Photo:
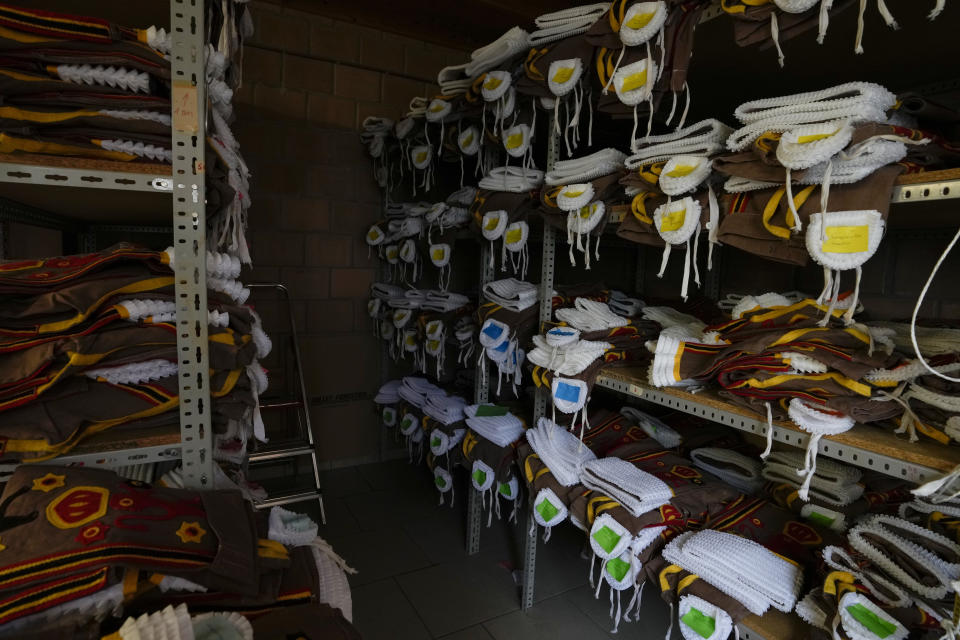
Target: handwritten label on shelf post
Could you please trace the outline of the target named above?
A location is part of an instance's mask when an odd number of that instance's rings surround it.
[[[176,131],[186,133],[197,133],[199,129],[198,96],[197,87],[187,81],[175,81],[173,85],[172,98],[172,115],[173,125]]]

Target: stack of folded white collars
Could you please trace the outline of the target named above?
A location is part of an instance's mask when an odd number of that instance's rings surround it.
[[[470,87],[474,78],[486,71],[494,68],[514,56],[526,51],[529,47],[529,34],[519,27],[513,27],[499,38],[491,43],[475,50],[470,55],[470,61],[464,64],[446,67],[439,72],[437,80],[444,95],[464,94]]]
[[[687,245],[681,296],[686,300],[692,265],[695,283],[700,284],[697,256],[699,235],[701,228],[701,205],[695,195],[706,190],[709,215],[706,226],[710,243],[708,254],[708,268],[712,268],[712,252],[719,228],[719,205],[710,181],[712,171],[711,158],[723,151],[724,141],[732,130],[718,120],[708,119],[665,135],[649,136],[635,145],[635,153],[624,161],[627,168],[634,169],[658,163],[663,163],[658,180],[658,189],[669,198],[653,212],[654,227],[666,244],[658,277],[663,277],[673,246]],[[636,195],[637,190],[628,190],[628,195]]]
[[[407,376],[403,378],[402,383],[398,390],[398,396],[410,404],[418,408],[423,408],[427,402],[429,397],[435,396],[446,397],[446,392],[424,378],[411,376]]]
[[[540,418],[537,427],[527,430],[525,434],[527,441],[558,482],[565,487],[570,487],[580,482],[580,471],[585,463],[595,459],[595,454],[587,447],[573,434],[546,418]]]
[[[522,421],[502,407],[491,405],[484,405],[470,405],[463,408],[467,425],[479,436],[501,447],[506,447],[517,441],[523,434],[524,430]]]
[[[639,517],[668,503],[673,495],[669,486],[657,477],[638,468],[626,461],[618,458],[603,458],[585,462],[580,475],[580,481],[586,487],[616,500],[635,517]]]
[[[448,426],[464,419],[464,409],[467,403],[462,397],[450,395],[429,394],[425,402],[422,407],[424,413],[428,416]]]
[[[803,582],[803,568],[755,542],[733,534],[712,530],[682,533],[664,548],[663,556],[666,560],[699,577],[726,595],[734,599],[755,615],[763,615],[771,606],[783,612],[793,611]]]
[[[511,311],[518,312],[526,310],[536,304],[538,300],[538,294],[536,285],[510,278],[490,282],[483,286],[483,294],[485,298]]]
[[[809,497],[819,502],[839,507],[847,506],[860,498],[864,492],[864,486],[859,483],[863,473],[858,469],[829,459],[818,458],[809,486]],[[765,460],[762,472],[763,477],[768,481],[787,484],[800,488],[805,478],[798,475],[798,469],[804,468],[804,453],[798,450],[785,450],[771,453]]]

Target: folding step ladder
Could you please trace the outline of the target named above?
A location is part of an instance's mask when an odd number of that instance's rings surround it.
[[[246,284],[252,291],[253,305],[256,309],[257,292],[274,291],[283,302],[289,322],[289,338],[287,354],[292,357],[292,367],[285,365],[282,374],[285,389],[275,395],[272,380],[270,387],[261,400],[260,409],[267,427],[268,443],[251,442],[249,461],[251,469],[286,463],[294,468],[294,473],[270,482],[268,488],[268,499],[255,504],[256,508],[261,509],[313,500],[319,500],[321,520],[326,522],[317,455],[310,419],[309,405],[303,374],[294,316],[288,290],[282,283]],[[271,433],[271,416],[292,411],[296,414],[296,427],[294,435]],[[297,487],[298,463],[308,460],[311,466],[312,474],[312,487]],[[274,352],[285,347],[274,340]]]

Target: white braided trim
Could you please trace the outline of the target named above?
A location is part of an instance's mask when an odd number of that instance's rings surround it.
[[[288,546],[296,547],[309,545],[317,537],[318,525],[306,515],[291,511],[278,506],[271,508],[268,519],[268,538]]]
[[[844,633],[852,640],[876,640],[879,636],[886,640],[905,640],[909,635],[909,630],[901,623],[875,604],[868,598],[862,594],[848,591],[841,599],[839,605],[839,614]],[[871,630],[854,617],[848,608],[859,605],[867,609],[875,616],[895,628],[895,630],[885,635],[881,636]]]
[[[585,298],[576,298],[574,308],[564,308],[557,310],[556,315],[557,319],[568,324],[578,330],[588,332],[627,326],[629,321],[613,312],[606,303],[596,301]]]
[[[856,423],[851,417],[844,415],[831,415],[814,409],[797,398],[792,398],[789,404],[788,413],[792,421],[804,430],[811,434],[834,435],[848,431]]]
[[[845,506],[854,502],[863,495],[864,489],[862,485],[853,483],[844,485],[824,480],[815,474],[810,482],[808,491],[810,496],[820,501],[839,507]],[[798,489],[803,485],[797,471],[804,468],[803,459],[798,466],[772,462],[768,459],[761,472],[764,479],[773,482],[788,484]],[[836,521],[840,514],[824,514]],[[817,511],[820,507],[814,507],[811,511]],[[837,524],[838,528],[843,525],[842,521]],[[818,472],[820,461],[818,457]]]
[[[194,628],[195,637],[216,637],[222,634],[225,636],[229,633],[238,640],[253,640],[254,636],[252,625],[246,617],[236,612],[212,612],[190,617]],[[350,617],[349,612],[343,612],[349,621]],[[230,632],[224,629],[224,625],[230,626]]]
[[[716,476],[732,486],[748,493],[754,493],[762,487],[761,464],[754,458],[728,449],[713,447],[703,447],[690,451],[690,457],[694,465]],[[734,465],[735,469],[729,469],[730,465]]]
[[[149,93],[149,74],[145,72],[117,67],[98,65],[88,65],[58,64],[55,68],[56,73],[62,80],[76,84],[109,86],[135,92]]]
[[[781,352],[779,355],[785,362],[791,366],[794,372],[799,373],[828,373],[829,367],[825,364],[806,354],[794,352]]]
[[[144,158],[148,158],[169,163],[172,162],[172,152],[168,149],[153,145],[119,139],[111,140],[99,140],[98,145],[105,150],[122,152]]]
[[[797,604],[794,611],[803,621],[810,625],[829,632],[830,630],[827,624],[827,615],[816,603],[814,594],[816,589],[810,592],[802,599]]]
[[[604,342],[579,340],[562,346],[550,346],[542,336],[536,334],[533,338],[534,348],[527,354],[527,358],[531,363],[545,368],[557,374],[565,376],[575,376],[581,373],[596,360],[604,355],[613,345]]]
[[[665,505],[673,496],[673,492],[664,482],[655,476],[639,469],[628,462],[615,458],[604,458],[586,462],[581,473],[581,481],[586,487],[600,492],[612,498],[637,517]]]
[[[798,114],[825,114],[842,110],[870,109],[881,114],[892,108],[896,101],[896,96],[880,85],[867,82],[850,82],[823,90],[749,101],[736,108],[735,115],[739,121],[746,124],[764,121],[783,115]],[[829,118],[819,117],[816,121],[824,121]],[[875,121],[883,121],[883,116]]]
[[[579,183],[577,184],[570,184],[566,186],[557,194],[556,199],[557,206],[564,211],[577,211],[586,206],[593,200],[595,194],[594,189],[591,183]]]
[[[250,293],[250,289],[244,287],[242,283],[238,280],[231,280],[219,278],[207,277],[207,285],[210,290],[226,294],[239,304],[244,304],[249,297]]]
[[[960,577],[960,564],[950,562],[939,556],[929,548],[923,547],[898,535],[891,530],[891,526],[907,531],[917,537],[929,539],[938,545],[952,550],[955,556],[960,556],[960,547],[945,537],[910,522],[889,516],[877,515],[851,529],[848,535],[850,545],[873,562],[888,575],[904,587],[925,597],[937,600],[947,595],[951,590],[950,583]],[[864,538],[863,533],[870,533],[882,538],[910,555],[940,581],[939,586],[931,587],[923,584]]]
[[[665,559],[698,576],[722,592],[738,601],[755,615],[763,615],[770,606],[785,612],[793,611],[803,582],[802,568],[770,551],[753,541],[728,533],[711,530],[704,530],[698,532],[681,534],[666,546],[663,553]]]
[[[578,85],[580,79],[583,75],[583,61],[579,58],[570,58],[568,59],[556,60],[551,63],[548,69],[547,78],[548,87],[554,97],[562,97],[571,93]]]
[[[773,0],[777,7],[785,12],[795,14],[804,12],[808,10],[818,3],[821,0]]]
[[[850,184],[858,182],[884,166],[898,162],[907,155],[907,145],[900,141],[887,139],[882,137],[873,137],[841,152],[830,161],[830,184]],[[823,162],[808,169],[796,182],[800,184],[822,184],[825,178],[828,162]]]
[[[785,168],[797,170],[805,169],[828,160],[837,154],[849,144],[853,133],[853,127],[847,119],[799,126],[784,132],[777,147],[776,154],[777,159]]]
[[[730,176],[724,183],[724,190],[728,193],[740,193],[778,187],[782,185],[778,183],[753,180],[736,176]]]
[[[171,126],[171,115],[159,112],[144,110],[127,110],[101,109],[100,113],[107,116],[119,119],[128,120],[149,120],[167,126]]]
[[[952,505],[948,503],[930,504],[921,500],[914,500],[913,502],[901,504],[899,508],[899,516],[907,520],[910,510],[926,515],[938,512],[954,517],[960,517],[960,505]]]
[[[675,196],[694,191],[710,176],[712,168],[709,158],[689,155],[677,155],[667,161],[663,168],[658,181],[660,187],[664,194],[671,196]]]
[[[908,363],[897,367],[893,369],[874,369],[864,376],[864,379],[872,383],[889,382],[901,382],[911,380],[917,377],[927,374],[926,368],[917,360],[910,360]],[[942,373],[952,373],[960,371],[960,362],[933,368]]]
[[[691,595],[684,595],[680,598],[678,609],[679,630],[685,640],[726,640],[730,635],[733,629],[733,621],[729,614],[715,605],[697,596]],[[707,636],[703,636],[684,622],[684,618],[693,608],[714,621],[714,632]]]
[[[493,168],[489,174],[485,176],[479,181],[477,186],[482,189],[497,191],[520,193],[537,188],[543,183],[543,172],[536,169],[508,166]]]
[[[673,245],[682,244],[688,240],[699,230],[701,214],[701,204],[689,196],[684,198],[658,206],[653,215],[655,226],[660,237],[667,243]]]
[[[635,169],[650,163],[667,160],[677,155],[711,156],[723,150],[725,141],[732,132],[731,128],[715,119],[707,119],[667,134],[652,135],[635,141],[637,151],[625,160],[626,169]]]
[[[812,259],[822,266],[840,270],[854,269],[862,265],[873,256],[879,246],[883,236],[885,225],[881,213],[874,210],[854,210],[850,211],[833,211],[825,213],[815,213],[810,216],[805,239],[807,249]]]
[[[684,333],[682,328],[678,331],[666,330],[662,331],[656,343],[654,358],[650,372],[650,383],[656,387],[675,386],[684,380],[675,376],[675,363],[683,342],[678,333]]]
[[[905,396],[915,399],[927,404],[949,412],[960,413],[960,397],[943,394],[935,392],[914,382],[910,386]]]
[[[95,380],[99,378],[111,384],[137,384],[157,380],[177,374],[178,370],[176,362],[160,359],[146,361],[111,367],[104,367],[89,369],[84,372],[84,376]]]
[[[566,520],[569,514],[568,509],[550,488],[544,487],[537,494],[534,500],[533,516],[537,524],[544,527],[550,528],[559,524]],[[538,507],[545,502],[547,502],[555,508],[557,512],[551,519],[546,520]]]
[[[594,22],[604,14],[610,3],[600,3],[570,8],[536,17],[535,24],[540,28],[529,35],[529,47],[535,47],[586,32]]]
[[[458,147],[463,155],[472,156],[476,155],[479,150],[481,145],[480,140],[481,135],[475,126],[469,126],[461,131],[458,136]]]
[[[669,12],[665,2],[660,0],[653,2],[641,2],[631,5],[625,14],[620,26],[619,35],[622,42],[627,46],[638,46],[647,42],[661,31],[668,16]]]
[[[626,154],[612,148],[606,148],[587,156],[566,160],[558,161],[554,164],[552,169],[545,174],[545,184],[552,186],[589,181],[612,173],[623,168]]]
[[[840,547],[829,545],[822,549],[822,556],[826,565],[836,570],[848,572],[852,574],[869,589],[873,597],[888,607],[909,607],[913,602],[913,597],[900,586],[888,579],[881,573],[869,567],[861,569],[858,565],[850,556],[846,550]],[[878,585],[895,595],[894,599],[886,598],[876,585]]]
[[[630,106],[635,106],[650,99],[657,75],[658,67],[654,61],[646,59],[642,59],[636,62],[622,66],[614,73],[613,84],[618,97],[623,104]]]
[[[818,461],[815,478],[821,482],[823,486],[832,486],[836,488],[842,488],[849,485],[858,483],[862,478],[862,471],[855,467],[827,458]],[[786,449],[771,453],[766,460],[766,464],[779,464],[786,468],[797,468],[803,466],[804,458],[802,451],[793,449]]]

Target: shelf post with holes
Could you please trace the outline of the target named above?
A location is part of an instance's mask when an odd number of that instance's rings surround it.
[[[176,301],[179,380],[181,454],[185,487],[199,489],[213,488],[213,468],[209,363],[208,359],[205,186],[205,132],[206,108],[204,3],[197,0],[170,0],[170,22],[173,41],[172,56],[172,141],[173,159],[172,176],[175,290]]]

